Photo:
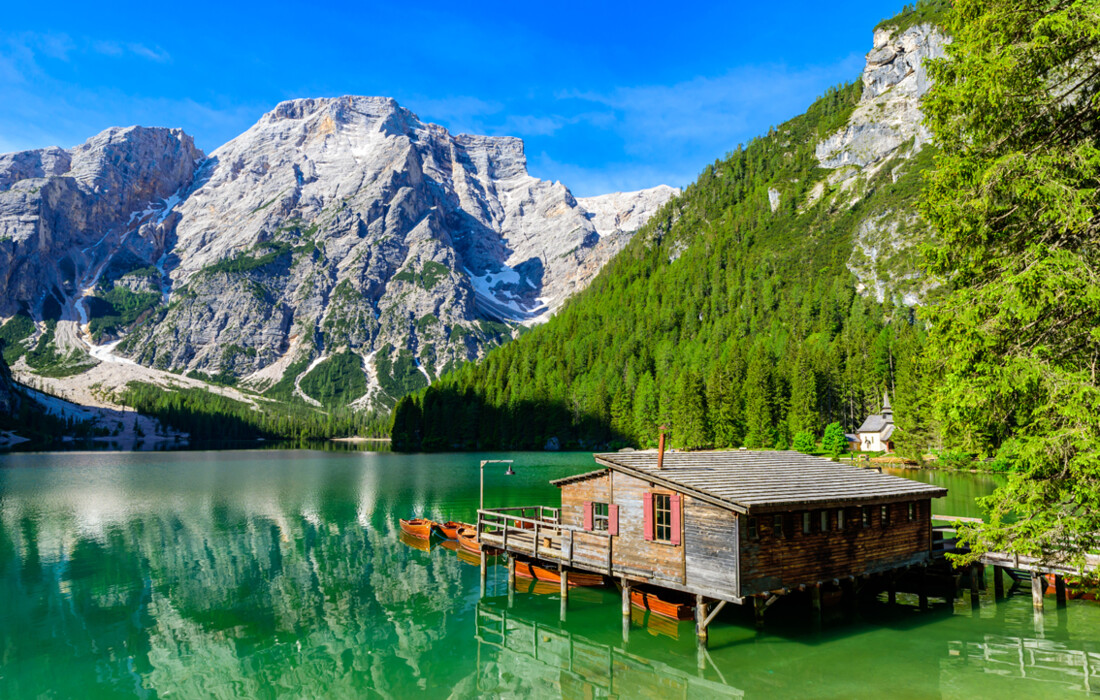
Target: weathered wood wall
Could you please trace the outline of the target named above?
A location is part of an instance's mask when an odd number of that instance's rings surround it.
[[[583,526],[583,505],[585,501],[610,503],[610,474],[594,477],[570,483],[561,487],[561,507],[560,516],[562,524],[579,528]]]
[[[750,538],[748,526],[742,526],[740,533],[741,596],[746,596],[778,589],[884,570],[908,563],[928,552],[931,509],[930,499],[917,501],[916,520],[908,521],[906,502],[888,504],[890,526],[882,528],[879,504],[871,505],[871,527],[863,528],[861,507],[845,507],[846,520],[844,530],[836,530],[836,508],[829,509],[829,532],[821,533],[817,526],[818,511],[811,511],[815,530],[807,535],[802,532],[802,511],[785,514],[785,537],[776,538],[773,531],[774,514],[757,517],[758,538]]]
[[[686,582],[688,586],[701,590],[725,591],[734,596],[739,596],[738,515],[731,511],[687,496],[684,511],[684,535],[686,563]]]
[[[611,474],[562,485],[561,518],[563,524],[582,528],[584,501],[614,503],[619,506],[619,535],[612,538],[612,562],[617,573],[651,579],[656,583],[664,582],[701,591],[718,591],[734,597],[738,596],[737,555],[737,518],[734,512],[682,495],[682,546],[645,540],[643,529],[643,501],[647,493],[673,494],[677,492],[619,473]]]

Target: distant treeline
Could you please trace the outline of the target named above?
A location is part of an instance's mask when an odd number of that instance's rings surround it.
[[[280,439],[304,440],[354,436],[383,437],[389,432],[389,418],[376,413],[357,411],[348,408],[323,411],[312,407],[271,401],[257,397],[255,406],[202,389],[190,388],[167,389],[143,382],[131,382],[116,399],[143,414],[157,418],[165,425],[187,433],[195,440]]]

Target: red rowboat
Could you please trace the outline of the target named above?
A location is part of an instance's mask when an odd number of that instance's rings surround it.
[[[555,571],[524,561],[516,560],[516,576],[535,580],[541,582],[555,583],[560,584],[561,578],[559,572]],[[571,587],[576,586],[602,586],[604,582],[603,575],[571,571],[568,577],[568,583]]]
[[[631,588],[631,602],[633,606],[673,620],[689,620],[694,618],[694,605],[686,602],[677,602],[673,600],[666,600],[659,597],[655,593],[637,588]],[[667,598],[670,594],[665,594]]]
[[[428,540],[431,536],[432,526],[434,525],[433,521],[418,518],[409,520],[400,519],[400,526],[403,532],[413,537]]]

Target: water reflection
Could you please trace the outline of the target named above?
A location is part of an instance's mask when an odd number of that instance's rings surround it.
[[[548,480],[591,468],[587,455],[416,455],[252,451],[127,454],[8,455],[0,458],[0,697],[245,697],[476,696],[487,694],[550,696],[774,697],[778,695],[985,696],[1022,685],[1041,695],[1092,691],[1100,648],[1100,607],[1079,600],[1035,620],[1027,592],[972,614],[966,601],[928,616],[875,608],[866,619],[830,623],[822,633],[809,633],[800,611],[787,623],[777,616],[762,636],[730,606],[712,629],[710,652],[698,653],[691,622],[677,623],[635,613],[624,641],[619,596],[615,590],[573,589],[566,624],[559,623],[558,587],[520,580],[518,590],[508,597],[503,566],[491,566],[488,597],[480,603],[478,558],[446,542],[404,541],[396,522],[399,517],[470,520],[478,502],[478,459],[515,456],[517,476],[486,475],[487,501],[501,506],[553,502],[558,493]]]
[[[530,697],[570,697],[583,698],[613,696],[636,698],[698,697],[721,698],[744,698],[744,692],[723,682],[706,679],[704,669],[686,670],[655,659],[633,654],[622,647],[599,642],[580,634],[516,614],[500,607],[499,601],[486,601],[478,605],[476,619],[479,654],[476,691],[491,696]],[[493,654],[482,659],[485,649],[492,650]]]

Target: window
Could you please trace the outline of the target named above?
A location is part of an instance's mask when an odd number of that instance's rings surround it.
[[[593,502],[593,529],[597,531],[607,531],[609,520],[609,503]]]
[[[749,517],[747,520],[748,536],[751,539],[758,539],[758,527],[757,518],[753,517]]]
[[[828,532],[829,528],[829,514],[827,510],[823,510],[819,512],[819,524],[821,532]]]
[[[812,517],[811,512],[807,511],[803,513],[802,524],[802,530],[803,534],[810,534],[812,531]]]
[[[845,526],[845,509],[841,508],[837,510],[837,530],[843,530]]]
[[[777,515],[774,517],[773,528],[774,536],[777,538],[784,538],[784,515]]]
[[[862,509],[862,526],[865,528],[870,528],[872,521],[872,512],[871,507],[865,505]]]
[[[907,504],[907,513],[909,521],[916,521],[916,503],[911,502]]]
[[[654,494],[653,498],[654,516],[654,540],[662,542],[671,542],[672,538],[672,520],[671,497],[667,494]]]
[[[888,527],[890,523],[889,510],[889,505],[880,505],[880,526],[884,528]]]

